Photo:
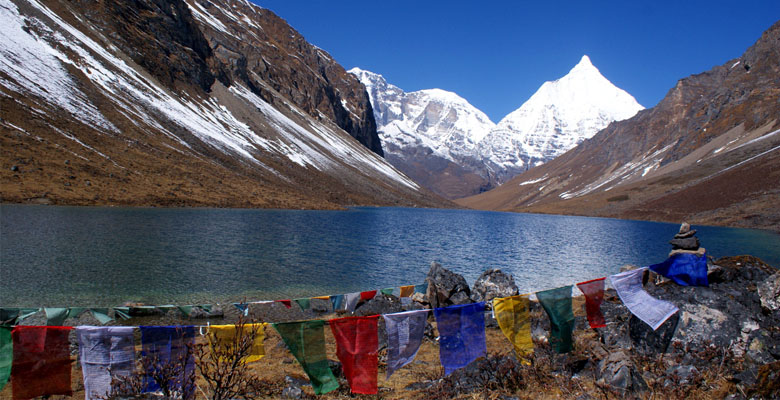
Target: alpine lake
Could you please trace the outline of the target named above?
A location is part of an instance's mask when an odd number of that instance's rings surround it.
[[[679,224],[597,218],[445,209],[381,208],[360,207],[342,211],[319,211],[191,208],[187,209],[0,205],[0,307],[118,306],[130,301],[156,305],[211,303],[299,298],[369,290],[423,283],[432,260],[464,276],[471,285],[484,270],[498,268],[512,274],[521,292],[531,292],[558,287],[617,273],[623,264],[645,266],[663,261],[671,248],[668,242],[678,230]],[[774,266],[780,266],[780,235],[767,231],[694,225],[702,245],[712,257],[751,254]]]

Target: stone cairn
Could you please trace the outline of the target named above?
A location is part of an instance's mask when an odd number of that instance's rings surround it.
[[[702,255],[705,253],[705,249],[701,247],[698,239],[695,235],[697,231],[695,229],[691,229],[690,224],[683,222],[680,227],[679,231],[669,243],[673,246],[672,250],[669,255],[670,256],[681,253],[688,253]]]

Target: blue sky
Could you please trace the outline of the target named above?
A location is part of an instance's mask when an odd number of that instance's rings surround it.
[[[645,107],[653,107],[680,78],[708,70],[740,56],[762,33],[780,18],[780,0],[732,1],[555,1],[399,1],[387,2],[368,0],[252,0],[284,18],[310,42],[326,50],[347,69],[355,66],[382,74],[388,81],[406,91],[435,88],[456,92],[497,122],[528,99],[544,81],[562,78],[586,53],[606,78],[630,93]]]

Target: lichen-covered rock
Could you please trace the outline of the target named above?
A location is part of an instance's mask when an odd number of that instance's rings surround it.
[[[760,300],[762,307],[769,311],[777,312],[780,308],[780,271],[771,276],[757,287]]]
[[[428,300],[432,308],[446,307],[451,305],[466,304],[472,302],[470,296],[470,289],[464,277],[445,268],[440,264],[436,262],[432,262],[431,267],[426,278],[428,284],[427,293]]]
[[[485,301],[489,302],[496,298],[512,296],[518,294],[518,289],[512,276],[498,269],[491,269],[483,272],[475,282],[471,294],[471,298],[476,302]]]

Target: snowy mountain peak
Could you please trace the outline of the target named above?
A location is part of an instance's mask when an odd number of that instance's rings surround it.
[[[596,68],[592,63],[590,59],[587,55],[583,55],[579,62],[572,69],[569,73],[570,74],[577,71],[584,71],[595,70],[597,73],[598,71]]]
[[[568,74],[558,80],[545,82],[522,106],[502,119],[494,130],[489,133],[480,145],[481,156],[489,160],[497,175],[507,177],[550,160],[567,151],[615,121],[629,118],[643,108],[630,94],[615,86],[600,73],[585,54]]]
[[[455,161],[475,154],[476,145],[495,125],[484,113],[473,106],[465,99],[455,93],[440,89],[426,89],[408,93],[393,85],[387,83],[383,76],[360,68],[353,68],[348,71],[354,75],[365,85],[372,103],[379,133],[387,153],[396,152],[398,157],[402,157],[401,152],[407,147],[428,148],[437,156],[450,161]]]

